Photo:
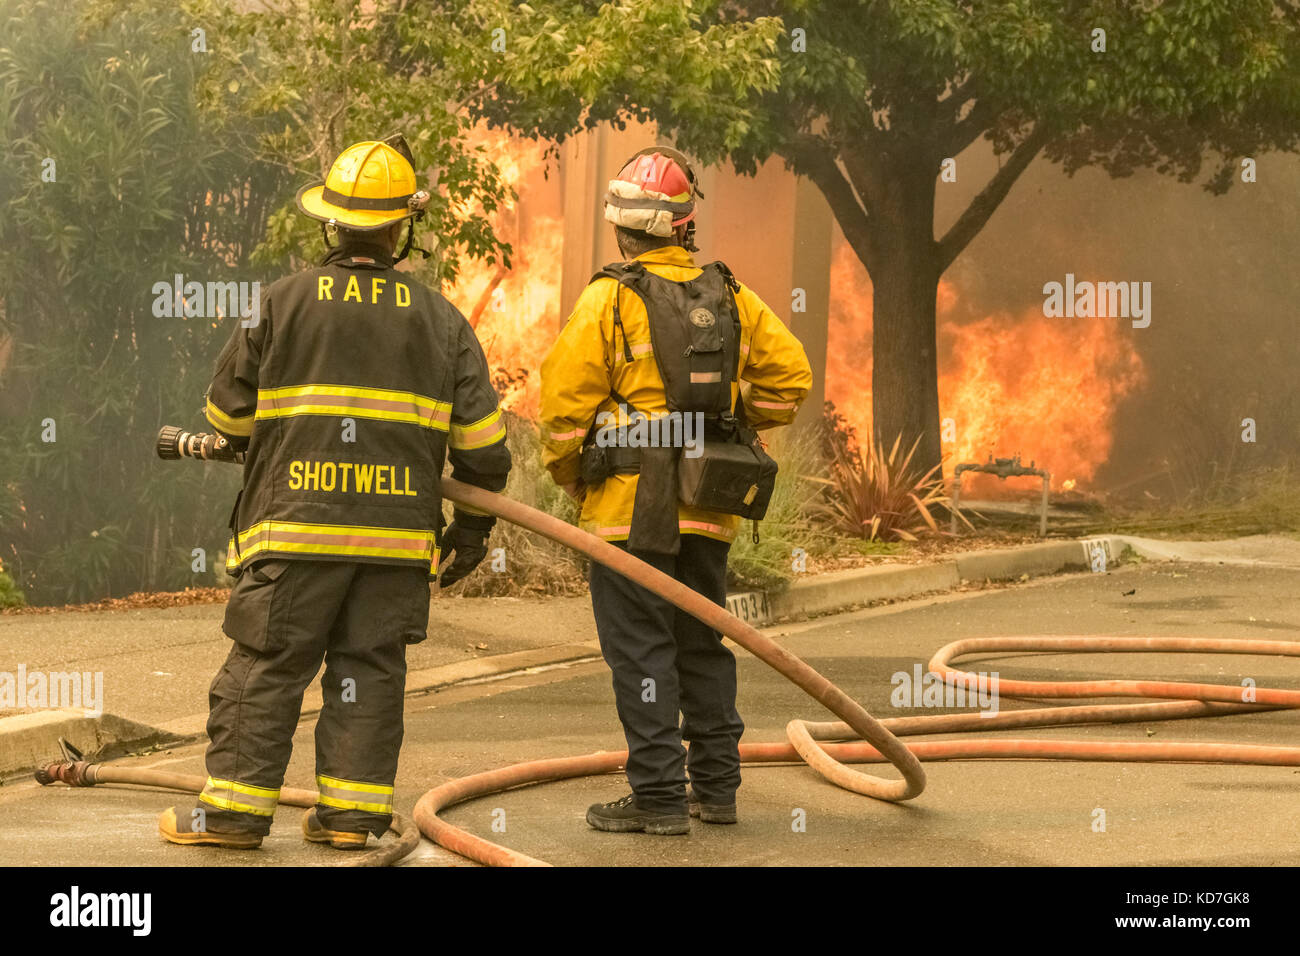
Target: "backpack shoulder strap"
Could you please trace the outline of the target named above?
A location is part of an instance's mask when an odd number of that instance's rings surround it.
[[[645,275],[644,267],[639,263],[619,262],[608,264],[592,276],[589,285],[598,279],[604,277],[615,279],[621,287],[615,293],[612,312],[612,319],[617,333],[622,339],[624,359],[630,365],[634,360],[620,313],[619,297],[623,286],[634,289],[632,283]]]
[[[639,263],[617,262],[607,264],[594,274],[589,281],[589,285],[598,279],[604,277],[615,279],[621,286],[631,287],[631,283],[644,274],[644,267]],[[612,318],[617,335],[621,336],[625,361],[630,364],[634,361],[626,331],[621,318],[619,300],[621,289],[615,293],[612,311]],[[611,388],[610,395],[617,403],[635,411],[635,407],[615,389]],[[588,444],[594,437],[594,430],[588,436]]]
[[[738,354],[742,334],[739,307],[736,296],[740,289],[740,285],[727,265],[719,259],[702,266],[704,270],[714,270],[720,275],[729,294],[732,306],[731,320]],[[733,414],[745,425],[743,400],[738,391],[733,406]],[[738,379],[739,369],[728,368],[731,381]],[[736,361],[739,363],[739,353]]]
[[[707,264],[701,268],[706,270],[710,269],[714,269],[719,272],[728,288],[733,296],[739,291],[740,285],[729,268],[722,261],[718,260]]]
[[[591,276],[589,284],[599,278],[605,277],[612,278],[621,283],[627,285],[645,272],[644,264],[634,262],[616,262],[607,264]]]

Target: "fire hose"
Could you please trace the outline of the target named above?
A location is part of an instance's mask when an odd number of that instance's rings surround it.
[[[739,618],[634,556],[559,519],[481,489],[447,479],[443,493],[452,500],[492,514],[572,548],[649,589],[731,639],[790,680],[842,720],[838,722],[789,721],[786,743],[741,744],[740,759],[751,764],[804,762],[837,786],[885,801],[903,801],[919,795],[926,784],[921,760],[989,758],[1115,761],[1171,761],[1300,766],[1300,747],[1270,747],[1233,744],[1069,741],[1001,738],[902,744],[901,736],[1038,726],[1173,719],[1300,707],[1300,691],[1254,688],[1165,681],[1116,680],[1065,682],[999,680],[999,695],[1018,698],[1136,697],[1164,699],[1153,703],[1068,706],[1004,712],[991,717],[976,713],[877,720],[817,671]],[[437,815],[455,804],[518,786],[619,771],[628,757],[623,751],[527,762],[450,781],[423,794],[412,813],[422,832],[434,842],[485,865],[547,865],[455,827]],[[947,685],[975,688],[978,675],[952,667],[953,660],[970,654],[1012,652],[1186,652],[1300,656],[1300,642],[1184,638],[1063,637],[971,638],[951,643],[937,651],[927,666]],[[886,779],[851,770],[846,763],[891,763],[903,779]],[[818,744],[857,736],[856,742]]]
[[[833,784],[860,794],[891,802],[909,800],[924,791],[922,760],[975,759],[1046,759],[1147,762],[1200,762],[1300,767],[1300,748],[1216,743],[1110,742],[998,738],[904,744],[899,737],[981,730],[1178,719],[1300,707],[1300,691],[1168,681],[1126,680],[1068,681],[999,680],[999,695],[1023,699],[1053,699],[1101,696],[1155,698],[1150,703],[1059,706],[986,715],[980,713],[877,719],[813,668],[753,627],[671,577],[620,549],[559,519],[502,496],[450,479],[442,480],[445,499],[487,512],[580,552],[650,590],[732,640],[783,675],[837,717],[839,722],[789,721],[786,743],[741,744],[740,757],[746,763],[806,763]],[[628,754],[623,751],[531,761],[457,779],[429,790],[417,802],[413,815],[420,833],[455,853],[487,865],[547,865],[540,861],[486,840],[440,819],[439,812],[461,802],[515,787],[622,770]],[[928,666],[947,686],[974,687],[979,676],[952,665],[957,658],[978,653],[1033,652],[1219,653],[1300,657],[1300,642],[1191,638],[1057,637],[1001,637],[958,640],[936,651]],[[221,438],[167,428],[159,435],[159,456],[243,461]],[[93,765],[93,782],[145,783],[198,792],[203,778]],[[902,778],[883,778],[851,769],[849,763],[890,763]],[[314,805],[315,793],[284,789],[280,802],[300,806]],[[54,764],[43,773],[52,780],[75,775]],[[396,847],[412,836],[404,831],[383,862],[395,860]]]

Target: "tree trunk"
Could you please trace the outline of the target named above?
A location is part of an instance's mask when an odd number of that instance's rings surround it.
[[[871,276],[873,284],[872,433],[887,452],[899,435],[904,452],[920,436],[913,462],[926,470],[940,462],[941,456],[936,346],[936,301],[938,277],[929,262],[919,261],[913,252],[886,251]]]
[[[873,316],[872,433],[887,453],[898,435],[904,452],[920,437],[913,463],[925,471],[941,462],[936,333],[936,298],[940,272],[933,230],[935,180],[932,167],[911,157],[902,158],[887,175],[886,199],[876,209],[879,220],[873,230],[877,249],[870,274],[873,287]]]
[[[936,174],[941,148],[927,138],[902,134],[874,135],[837,154],[828,145],[807,137],[794,143],[788,158],[821,189],[846,238],[870,274],[873,287],[872,435],[888,451],[897,437],[905,450],[918,443],[913,463],[926,471],[941,463],[936,331],[936,297],[943,268],[940,247],[933,235]]]

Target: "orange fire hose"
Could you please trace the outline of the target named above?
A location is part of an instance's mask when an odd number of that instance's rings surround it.
[[[1163,699],[1155,703],[1069,706],[1006,712],[986,717],[980,713],[877,719],[804,662],[717,605],[625,551],[553,517],[484,490],[446,478],[443,490],[448,499],[492,514],[575,549],[645,587],[730,638],[781,673],[836,715],[842,722],[791,721],[787,727],[788,744],[741,744],[741,760],[756,763],[787,763],[801,759],[838,786],[879,799],[899,802],[917,796],[926,784],[921,760],[994,758],[1158,762],[1163,761],[1300,766],[1300,748],[1211,743],[1101,742],[1002,738],[903,744],[898,736],[1028,727],[1178,719],[1300,707],[1300,691],[1143,680],[1049,681],[998,680],[999,696],[1037,699],[1121,696]],[[622,751],[526,762],[451,781],[425,793],[416,804],[413,817],[424,835],[452,851],[484,864],[510,866],[547,864],[479,837],[439,819],[440,810],[470,799],[524,785],[622,770],[627,754]],[[1185,638],[1012,637],[967,639],[950,643],[937,652],[928,665],[948,686],[974,688],[977,675],[951,667],[952,660],[974,653],[1021,652],[1160,652],[1225,653],[1300,657],[1300,642]],[[903,779],[880,778],[849,769],[849,763],[889,762]],[[861,739],[850,743],[817,743],[855,736]]]

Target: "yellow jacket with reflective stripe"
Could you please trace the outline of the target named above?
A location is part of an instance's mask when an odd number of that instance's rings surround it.
[[[231,572],[265,556],[436,566],[442,470],[449,458],[453,477],[494,491],[503,489],[510,466],[503,423],[483,351],[467,321],[444,297],[393,268],[390,256],[378,246],[354,244],[333,251],[320,266],[278,280],[263,293],[258,316],[239,321],[220,357],[206,403],[207,420],[238,448],[247,448],[243,487],[232,517],[232,539],[227,565]]]
[[[589,285],[580,296],[567,323],[543,363],[540,392],[543,463],[558,484],[565,485],[579,480],[581,447],[599,412],[617,412],[610,388],[620,393],[636,409],[652,416],[667,411],[665,388],[654,358],[646,309],[638,296],[611,278],[601,277]],[[751,424],[759,429],[790,423],[812,384],[812,373],[802,345],[782,322],[751,290],[742,285],[736,297],[741,326],[739,379],[750,384],[743,392],[745,411]],[[597,488],[586,488],[582,503],[581,527],[608,540],[625,540],[629,534],[638,475],[613,475]],[[679,531],[729,541],[734,540],[740,518],[679,505]],[[677,245],[651,251],[636,258],[651,272],[674,281],[690,280],[701,274],[689,252]],[[633,361],[627,363],[620,336],[616,342],[612,308],[616,294]]]

